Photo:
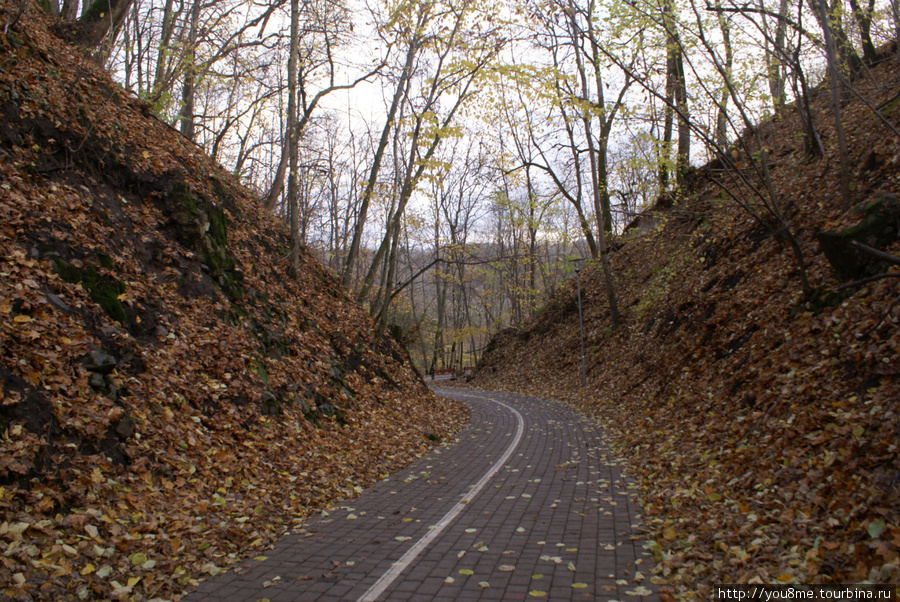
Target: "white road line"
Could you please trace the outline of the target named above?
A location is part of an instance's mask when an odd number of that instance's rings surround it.
[[[419,540],[374,584],[359,598],[357,602],[374,602],[442,531],[454,520],[507,462],[521,441],[524,431],[524,420],[521,414],[514,408],[502,402],[492,399],[487,399],[504,407],[512,412],[517,420],[516,434],[504,453],[500,458],[489,470],[465,495],[437,524],[430,528],[429,532]],[[468,397],[474,395],[460,394]]]

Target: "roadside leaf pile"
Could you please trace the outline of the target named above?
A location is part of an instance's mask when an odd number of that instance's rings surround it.
[[[352,495],[419,456],[436,440],[451,438],[467,417],[461,407],[431,395],[396,342],[377,335],[365,312],[346,297],[334,277],[303,249],[299,274],[291,278],[285,258],[290,242],[282,225],[261,212],[251,194],[180,135],[150,116],[147,105],[115,86],[104,72],[53,34],[54,21],[30,4],[19,17],[19,3],[0,2],[0,153],[0,567],[0,597],[7,599],[177,599],[193,582],[221,572],[240,558],[257,555],[315,510]]]
[[[759,128],[783,212],[808,261],[814,295],[804,295],[789,244],[726,198],[712,180],[729,181],[713,164],[697,170],[692,190],[669,209],[657,207],[615,242],[611,255],[624,322],[612,329],[599,268],[581,271],[588,387],[581,389],[579,332],[575,281],[558,295],[529,326],[505,331],[493,340],[474,381],[478,387],[512,389],[566,400],[607,425],[620,453],[627,458],[643,490],[644,517],[659,564],[652,580],[685,599],[709,599],[711,585],[726,583],[841,583],[865,581],[900,584],[900,467],[897,448],[900,443],[900,279],[893,277],[849,285],[839,280],[815,236],[818,231],[840,231],[863,220],[860,209],[843,210],[839,196],[838,159],[826,86],[815,92],[814,116],[829,154],[821,160],[803,158],[801,129],[792,107]],[[900,142],[865,104],[848,97],[843,108],[851,162],[854,205],[890,199],[900,191]],[[900,75],[896,54],[891,51],[857,88],[895,125],[900,119],[896,93]],[[879,249],[900,256],[900,239]],[[746,166],[759,157],[742,157]],[[881,272],[898,270],[884,263]]]

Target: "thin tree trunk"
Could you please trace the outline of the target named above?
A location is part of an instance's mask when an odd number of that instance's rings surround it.
[[[170,44],[175,22],[178,15],[182,11],[173,12],[173,0],[166,0],[163,12],[163,17],[155,67],[153,84],[150,92],[153,97],[161,93],[163,85],[167,78],[166,73],[166,58],[170,51]]]
[[[730,95],[728,82],[726,82],[723,88],[717,109],[716,126],[716,132],[715,136],[716,144],[723,148],[727,147],[727,123],[728,119],[727,110]],[[729,80],[731,79],[733,65],[733,50],[731,42],[731,26],[726,15],[722,12],[718,12],[718,19],[723,38],[723,45],[725,53],[725,73],[723,78]],[[716,7],[721,8],[721,0],[716,0]],[[782,0],[782,3],[786,5],[786,0]]]
[[[419,40],[412,40],[407,51],[405,64],[393,95],[391,104],[373,160],[368,179],[361,200],[359,213],[348,253],[343,267],[341,279],[342,284],[345,288],[349,286],[353,268],[358,255],[367,216],[368,210],[375,187],[386,147],[388,143],[395,116],[402,99],[405,95],[414,62],[419,46]]]
[[[838,72],[838,54],[832,29],[829,24],[828,11],[826,0],[811,0],[817,3],[818,12],[826,44],[826,49],[829,77],[829,85],[831,89],[831,99],[836,135],[838,142],[840,166],[840,190],[843,208],[849,209],[851,203],[849,185],[849,163],[845,136],[842,121],[842,113],[840,97],[841,79]]]
[[[287,129],[289,164],[290,170],[288,180],[288,206],[290,213],[291,242],[290,267],[292,277],[296,277],[299,269],[299,225],[298,180],[298,132],[296,127],[297,111],[297,89],[299,26],[299,0],[291,0],[291,44],[288,65],[288,102]]]
[[[182,90],[182,105],[179,117],[180,119],[181,133],[189,140],[193,141],[195,136],[194,108],[196,67],[195,56],[199,23],[199,15],[201,0],[194,0],[191,10],[189,30],[188,51],[186,58],[186,66],[184,70],[184,80]]]
[[[900,55],[900,0],[890,0],[891,14],[893,19],[895,38],[895,54]]]
[[[679,50],[676,57],[676,63],[677,83],[675,96],[679,119],[678,124],[678,144],[676,160],[676,185],[681,189],[684,185],[687,172],[690,167],[691,136],[690,119],[686,85],[686,78],[683,61],[683,56],[678,43]]]

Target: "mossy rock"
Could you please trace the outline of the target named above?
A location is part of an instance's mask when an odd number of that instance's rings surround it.
[[[217,246],[224,247],[227,245],[227,228],[228,226],[227,217],[223,211],[215,207],[210,206],[207,210],[209,225],[208,231],[211,239]]]
[[[88,293],[90,298],[99,305],[109,317],[125,325],[126,317],[125,309],[118,297],[126,291],[126,284],[107,274],[101,274],[96,266],[89,265],[81,269],[60,259],[56,259],[55,264],[57,272],[62,280],[72,283],[80,283]],[[100,260],[104,265],[113,261],[107,256],[103,256],[109,261]]]
[[[281,399],[276,395],[270,391],[266,390],[261,402],[261,414],[265,416],[275,416],[283,414],[283,404]]]
[[[855,241],[877,249],[882,249],[900,238],[900,202],[894,194],[880,194],[869,204],[853,209],[864,216],[858,224],[839,232],[827,231],[818,232],[816,236],[822,250],[834,268],[839,280],[856,280],[877,274],[885,269],[884,262],[856,248],[852,243]]]
[[[169,208],[169,223],[173,227],[176,240],[183,245],[201,255],[211,277],[233,301],[243,296],[243,277],[237,268],[237,262],[228,251],[228,220],[225,212],[201,195],[194,194],[183,179],[176,179],[170,187],[167,197],[167,204]]]
[[[847,293],[838,292],[822,286],[819,286],[814,288],[807,297],[791,310],[794,316],[801,311],[810,311],[815,314],[819,314],[829,308],[838,306],[847,296]]]
[[[108,255],[102,254],[98,254],[97,257],[99,264],[103,267],[109,270],[114,270],[114,263],[112,258]]]

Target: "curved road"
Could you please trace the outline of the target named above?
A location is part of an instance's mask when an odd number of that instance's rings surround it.
[[[306,524],[302,532],[285,537],[262,561],[249,561],[205,582],[184,600],[249,601],[364,600],[657,600],[656,589],[649,581],[652,560],[634,534],[639,518],[633,486],[608,451],[600,427],[556,403],[518,395],[449,388],[434,390],[437,394],[463,401],[471,408],[471,421],[454,443],[441,446],[401,472]]]

